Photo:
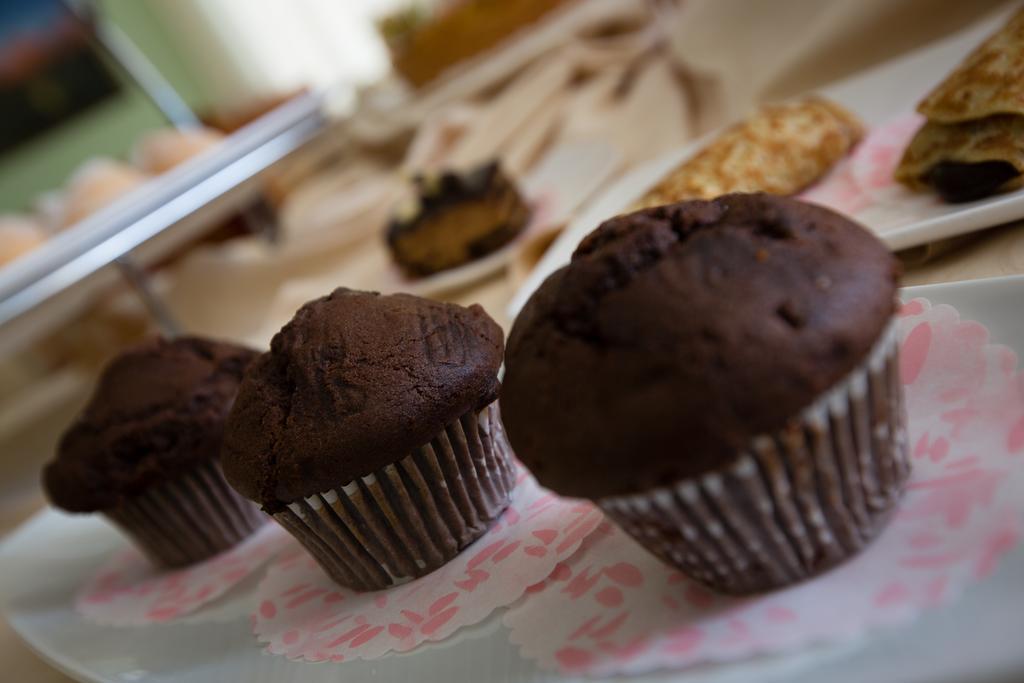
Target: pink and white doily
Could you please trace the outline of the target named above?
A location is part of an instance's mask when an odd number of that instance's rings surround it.
[[[735,660],[765,653],[783,653],[816,643],[843,641],[873,628],[907,621],[924,610],[953,600],[971,583],[990,575],[1000,557],[1019,543],[1024,515],[1024,375],[1017,371],[1017,357],[1007,348],[989,344],[987,329],[975,322],[961,321],[955,309],[918,299],[907,304],[900,313],[901,372],[906,394],[914,469],[905,497],[887,530],[858,557],[814,580],[764,596],[742,599],[715,596],[655,559],[620,530],[605,522],[580,550],[508,611],[504,620],[523,655],[563,672],[605,675]]]
[[[889,214],[906,212],[908,206],[914,205],[923,196],[914,194],[895,181],[894,174],[905,149],[924,121],[924,117],[916,113],[906,113],[871,128],[849,156],[838,163],[826,177],[800,195],[800,199],[824,205],[838,212],[857,217],[871,216],[871,225],[888,222]],[[929,195],[924,195],[923,200],[932,203],[938,200]]]
[[[544,579],[559,562],[571,556],[603,519],[599,509],[586,502],[563,500],[540,488],[532,477],[521,467],[512,503],[495,525],[481,538],[446,565],[431,574],[398,587],[372,593],[358,593],[334,584],[297,542],[292,550],[272,565],[257,590],[257,612],[252,616],[254,633],[269,652],[307,661],[339,661],[376,658],[392,651],[408,651],[425,642],[444,640],[462,627],[478,623],[497,609],[518,600],[528,587]]]
[[[241,544],[207,561],[181,569],[171,570],[156,569],[134,546],[112,556],[76,596],[75,609],[85,618],[104,625],[129,626],[169,622],[191,614],[216,600],[257,571],[289,541],[288,535],[275,524],[268,523]]]

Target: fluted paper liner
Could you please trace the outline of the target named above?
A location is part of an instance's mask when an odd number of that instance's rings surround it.
[[[114,508],[104,511],[105,515],[126,532],[155,564],[167,567],[181,567],[205,560],[235,546],[266,523],[266,518],[256,505],[238,495],[227,483],[218,462],[207,462],[193,467],[179,477],[160,484]]]
[[[758,436],[729,467],[642,494],[607,497],[597,502],[610,518],[654,554],[714,590],[732,594],[756,593],[805,580],[857,553],[877,535],[895,505],[910,473],[895,324],[889,323],[861,366],[803,411],[778,433]]]
[[[399,461],[366,476],[292,503],[273,517],[302,543],[335,582],[360,591],[380,590],[426,574],[442,566],[473,541],[480,537],[508,505],[516,476],[495,402],[480,411],[467,413],[434,437],[429,443]]]

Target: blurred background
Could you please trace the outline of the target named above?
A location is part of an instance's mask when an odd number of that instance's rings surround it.
[[[0,82],[3,88],[3,118],[0,205],[6,212],[30,209],[38,193],[61,187],[85,158],[106,156],[125,158],[139,135],[169,124],[164,114],[121,67],[93,43],[94,31],[116,31],[129,40],[198,118],[216,127],[233,128],[301,89],[335,86],[350,99],[358,86],[381,78],[389,68],[387,51],[374,26],[374,19],[398,4],[394,1],[352,0],[343,3],[311,0],[289,3],[229,1],[189,2],[119,0],[83,3],[43,0],[30,3],[6,0],[0,3]]]

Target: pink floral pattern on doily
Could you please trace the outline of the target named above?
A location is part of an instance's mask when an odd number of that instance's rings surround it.
[[[257,571],[289,541],[287,534],[276,525],[269,523],[239,545],[204,562],[181,569],[163,570],[154,567],[139,550],[131,547],[113,555],[83,587],[75,599],[77,613],[92,621],[109,626],[130,626],[170,622],[194,613],[202,607],[215,601]]]
[[[855,216],[869,210],[905,198],[907,191],[896,182],[893,175],[907,145],[924,121],[924,117],[916,113],[906,113],[871,128],[849,157],[839,162],[826,177],[800,195],[801,199],[823,205],[845,214]]]
[[[359,593],[337,586],[298,545],[272,565],[258,589],[257,609],[252,618],[254,633],[269,652],[307,661],[343,661],[353,659],[372,659],[393,651],[408,651],[425,642],[443,640],[462,627],[480,622],[496,609],[518,600],[528,587],[544,579],[559,562],[571,556],[603,519],[599,509],[588,503],[561,499],[540,488],[529,474],[520,467],[512,504],[493,527],[459,556],[431,574],[398,587],[372,593]]]
[[[990,344],[987,330],[977,322],[961,321],[954,308],[917,299],[903,306],[899,322],[902,378],[906,393],[914,470],[905,496],[886,531],[859,556],[823,576],[784,590],[754,598],[738,599],[715,595],[662,564],[609,522],[601,525],[580,550],[506,613],[504,620],[523,655],[564,673],[609,675],[740,659],[763,653],[781,653],[817,643],[846,640],[875,627],[903,622],[957,597],[969,584],[990,575],[1003,555],[1019,543],[1024,515],[1024,375],[1017,370],[1017,358],[1008,348]]]

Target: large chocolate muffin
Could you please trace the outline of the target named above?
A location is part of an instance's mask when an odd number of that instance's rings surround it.
[[[501,408],[515,452],[543,484],[562,494],[594,498],[629,531],[654,535],[648,546],[715,588],[736,592],[758,590],[807,576],[864,545],[895,501],[907,471],[891,321],[896,307],[897,262],[872,234],[827,209],[766,194],[735,194],[648,209],[609,220],[582,242],[570,264],[547,279],[524,308],[509,337]],[[740,478],[757,474],[782,497],[808,497],[801,528],[817,531],[819,512],[826,522],[820,546],[783,572],[763,565],[760,571],[730,572],[718,566],[688,567],[686,556],[696,554],[685,530],[644,504],[655,492],[696,491],[707,482],[717,491],[734,482],[738,504],[752,516],[744,521],[734,509],[707,508],[718,517],[710,528],[738,526],[773,535],[773,519],[760,518],[744,482],[728,479],[736,468]],[[870,388],[855,397],[844,394],[851,381]],[[858,501],[856,512],[843,507],[843,498]],[[764,501],[779,511],[790,501]],[[833,448],[836,460],[820,461]]]
[[[259,503],[299,539],[338,582],[358,589],[377,589],[437,568],[482,534],[507,504],[514,477],[495,403],[502,352],[502,331],[479,306],[467,308],[399,294],[391,296],[342,289],[305,305],[272,340],[271,349],[254,363],[242,386],[227,427],[223,457],[227,478],[238,491]]]
[[[219,458],[224,424],[245,369],[258,353],[235,345],[196,338],[180,338],[172,341],[154,339],[118,355],[105,369],[87,406],[59,442],[57,457],[43,470],[44,487],[53,504],[72,512],[103,512],[126,530],[158,563],[170,565],[188,564],[228,548],[265,521],[252,504],[238,496],[226,485],[220,472]]]

